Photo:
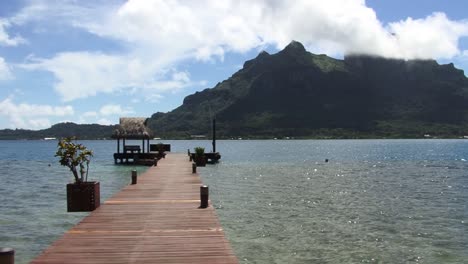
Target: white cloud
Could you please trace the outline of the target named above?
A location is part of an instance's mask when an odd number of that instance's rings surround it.
[[[111,121],[107,119],[103,118],[102,118],[98,120],[97,119],[97,124],[104,125],[112,125],[115,124]]]
[[[170,79],[163,80],[159,80],[154,82],[150,85],[147,85],[144,89],[144,91],[149,92],[153,91],[153,92],[176,91],[188,86],[195,85],[199,85],[205,82],[192,82],[190,79],[190,74],[187,72],[175,72],[171,75]]]
[[[110,104],[102,106],[99,112],[102,116],[119,115],[119,116],[124,115],[126,115],[134,113],[134,112],[131,108],[127,108],[123,109],[120,105]]]
[[[154,1],[130,0],[120,7],[115,14],[111,14],[101,23],[85,23],[81,25],[96,34],[121,40],[143,47],[153,47],[155,51],[149,54],[159,54],[158,50],[172,57],[173,61],[189,58],[207,60],[214,56],[222,58],[226,52],[244,52],[263,45],[272,44],[282,48],[294,39],[300,41],[315,51],[324,51],[331,55],[351,52],[376,54],[391,57],[416,58],[445,58],[455,56],[458,52],[458,41],[460,37],[468,36],[468,21],[451,21],[442,13],[435,13],[423,19],[411,19],[390,23],[387,28],[378,20],[375,11],[366,6],[364,0],[298,0],[291,4],[288,0],[280,1],[260,0],[253,2],[205,0],[202,4],[198,1]]]
[[[9,97],[0,102],[0,116],[3,116],[9,119],[11,123],[11,127],[18,128],[31,128],[36,129],[49,127],[50,125],[49,117],[61,117],[73,115],[74,111],[72,106],[58,106],[40,105],[23,103],[17,104],[13,102],[12,98]]]
[[[444,13],[435,13],[423,19],[415,19],[409,18],[404,21],[389,24],[390,31],[395,32],[395,39],[397,50],[395,55],[400,57],[409,58],[451,58],[460,54],[458,43],[460,36],[468,36],[468,21],[462,22],[450,21]]]
[[[57,80],[55,89],[65,102],[105,93],[127,92],[132,94],[150,91],[151,95],[169,92],[201,83],[192,82],[189,75],[174,69],[187,60],[209,61],[220,60],[229,52],[241,53],[270,45],[281,49],[292,40],[301,41],[310,51],[335,56],[350,53],[361,53],[403,58],[451,58],[460,54],[459,39],[468,36],[468,21],[453,21],[441,13],[435,13],[420,19],[408,19],[383,25],[378,19],[374,10],[367,7],[364,0],[296,0],[293,5],[287,0],[227,1],[209,0],[197,1],[171,0],[167,1],[129,0],[122,4],[104,1],[94,6],[78,1],[54,1],[54,5],[46,1],[35,1],[12,20],[21,23],[49,18],[64,24],[79,28],[102,38],[113,40],[126,49],[120,53],[90,52],[62,52],[52,57],[31,61],[27,68],[52,72]]]
[[[125,59],[117,56],[112,56],[99,53],[79,52],[58,53],[53,59],[30,59],[33,61],[28,65],[23,65],[24,68],[33,69],[46,70],[52,72],[58,80],[54,88],[61,96],[64,101],[69,101],[96,95],[99,92],[109,93],[122,88],[127,84],[124,79],[126,64]]]
[[[5,29],[12,25],[11,24],[8,20],[0,18],[0,45],[7,46],[16,46],[18,45],[26,42],[22,37],[18,36],[13,37],[12,39]]]
[[[126,55],[108,55],[100,53],[80,52],[66,52],[60,53],[50,59],[29,58],[31,62],[20,66],[26,69],[51,71],[55,76],[57,81],[54,87],[56,92],[60,95],[64,102],[70,101],[91,96],[95,96],[99,93],[105,93],[124,92],[132,94],[147,90],[156,91],[171,91],[178,90],[193,84],[190,80],[188,73],[168,71],[173,72],[169,79],[163,76],[167,73],[163,71],[163,67],[156,62],[152,62],[149,58]]]
[[[103,106],[97,111],[89,111],[85,112],[79,116],[78,123],[87,124],[91,123],[95,123],[103,125],[111,125],[117,123],[110,120],[109,121],[109,117],[114,116],[124,116],[134,114],[134,110],[130,107],[123,107],[117,104],[108,104]],[[110,118],[113,119],[115,118]]]
[[[4,58],[0,57],[0,80],[8,80],[13,78],[13,76],[11,72],[10,68],[6,62],[5,62]]]
[[[51,123],[49,119],[45,118],[41,118],[37,119],[31,119],[27,121],[28,124],[30,128],[35,129],[40,129],[47,128],[51,127]]]
[[[79,114],[78,123],[82,124],[86,124],[95,122],[95,121],[99,116],[99,114],[95,111],[87,111],[80,115]]]

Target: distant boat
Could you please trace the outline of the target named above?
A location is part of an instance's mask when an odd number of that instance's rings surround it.
[[[54,137],[45,137],[44,140],[56,140],[56,138]]]

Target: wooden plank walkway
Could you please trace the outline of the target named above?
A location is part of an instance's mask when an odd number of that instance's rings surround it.
[[[192,174],[192,168],[186,154],[175,154],[171,153],[164,159],[160,160],[157,167],[151,167],[143,174],[138,176],[138,184],[128,186],[108,200],[78,224],[67,232],[47,249],[31,263],[205,263],[239,263],[224,235],[223,231],[212,205],[206,209],[198,209],[200,202],[200,189],[201,181],[198,174]]]

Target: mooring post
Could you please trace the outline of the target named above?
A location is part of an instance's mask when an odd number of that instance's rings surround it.
[[[190,153],[190,149],[188,149],[187,151],[189,158],[191,156]]]
[[[194,159],[192,159],[192,155],[189,155],[189,160],[190,162]]]
[[[216,119],[213,119],[212,128],[213,129],[212,134],[212,141],[213,153],[216,153]]]
[[[192,163],[192,173],[196,173],[197,172],[196,169],[197,171],[197,167],[196,163]]]
[[[14,256],[15,252],[14,249],[10,248],[0,248],[0,264],[14,264]]]
[[[132,185],[137,184],[137,172],[136,170],[132,170],[131,176],[132,178]]]
[[[154,158],[154,164],[152,165],[157,166],[158,162],[158,159],[156,158]]]
[[[201,204],[199,208],[206,208],[208,207],[209,191],[209,187],[205,185],[201,185],[203,186],[200,186],[200,196]]]

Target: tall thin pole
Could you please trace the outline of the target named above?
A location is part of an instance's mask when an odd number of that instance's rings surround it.
[[[213,153],[217,152],[216,151],[216,119],[213,119],[213,123],[212,128],[213,126],[212,137]]]

